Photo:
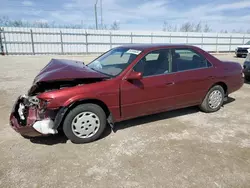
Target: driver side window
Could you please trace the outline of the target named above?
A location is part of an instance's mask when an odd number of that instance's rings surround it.
[[[168,49],[163,49],[159,50],[153,51],[144,56],[135,66],[133,71],[140,72],[143,74],[143,77],[160,75],[163,74],[171,73],[172,71],[172,58],[171,51]]]

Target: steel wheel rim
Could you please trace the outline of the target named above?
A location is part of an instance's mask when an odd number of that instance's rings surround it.
[[[73,132],[77,137],[82,138],[89,138],[95,135],[99,129],[100,127],[100,120],[98,116],[95,113],[91,112],[82,112],[75,116],[71,124],[71,127]]]
[[[215,109],[219,107],[221,103],[222,99],[222,92],[218,90],[214,90],[214,91],[210,93],[208,103],[209,103],[209,107],[213,109]]]

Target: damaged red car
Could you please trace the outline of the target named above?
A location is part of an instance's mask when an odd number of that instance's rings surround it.
[[[57,134],[58,130],[62,129],[67,137],[74,143],[84,143],[93,141],[99,138],[107,125],[113,127],[116,122],[165,111],[197,105],[203,112],[213,112],[218,111],[229,94],[241,88],[244,82],[242,68],[239,63],[221,61],[199,48],[194,46],[180,45],[159,45],[139,45],[123,46],[114,48],[105,53],[87,65],[82,62],[67,60],[52,59],[40,72],[35,78],[32,86],[26,95],[20,96],[15,103],[10,116],[10,123],[13,128],[23,136],[33,136],[53,134]]]

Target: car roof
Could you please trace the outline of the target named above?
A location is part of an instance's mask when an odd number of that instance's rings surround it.
[[[143,51],[146,50],[150,50],[160,48],[176,47],[180,48],[184,47],[182,48],[195,48],[195,46],[188,45],[182,44],[131,44],[129,45],[124,45],[117,47],[124,48],[129,48]]]

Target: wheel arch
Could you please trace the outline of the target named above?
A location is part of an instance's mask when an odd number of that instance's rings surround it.
[[[223,89],[225,93],[225,96],[229,95],[228,94],[228,87],[226,83],[222,81],[218,81],[220,82],[217,82],[210,87],[208,91],[213,87],[217,85],[221,86]]]
[[[114,122],[112,114],[107,105],[102,101],[98,99],[80,99],[82,100],[78,100],[71,103],[67,106],[61,108],[58,112],[55,119],[54,123],[54,127],[55,129],[59,128],[67,115],[71,109],[72,109],[81,104],[85,104],[90,103],[95,104],[99,106],[103,109],[110,124]]]
[[[223,89],[225,93],[225,96],[229,95],[228,94],[228,87],[225,82],[221,81],[217,82],[210,86],[205,94],[206,95],[202,98],[202,102],[204,100],[206,96],[210,89],[217,85],[221,86]]]

